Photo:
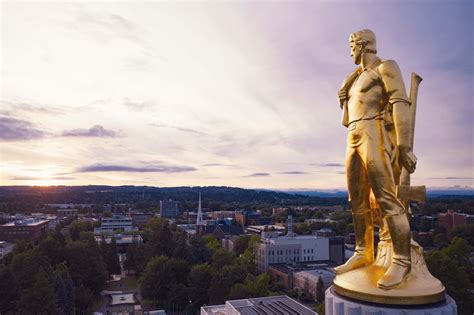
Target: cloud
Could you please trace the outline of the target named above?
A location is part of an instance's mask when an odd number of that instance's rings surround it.
[[[284,171],[286,172],[281,172],[278,174],[294,175],[298,175],[309,174],[308,172],[298,171]]]
[[[92,137],[107,138],[111,138],[120,137],[119,133],[113,130],[105,129],[103,126],[99,125],[94,125],[94,126],[88,129],[76,129],[63,131],[62,136],[69,137]]]
[[[120,165],[110,164],[93,164],[91,165],[83,166],[77,169],[77,172],[85,173],[90,172],[119,172],[142,173],[151,172],[170,173],[190,172],[198,170],[195,167],[183,166],[155,165],[137,166]]]
[[[237,165],[233,164],[229,164],[213,163],[207,163],[209,164],[204,164],[200,166],[207,167],[237,167]]]
[[[328,167],[343,167],[346,165],[339,163],[325,163],[321,164],[317,163],[310,163],[311,166],[315,166]]]
[[[73,180],[77,179],[73,177],[61,176],[57,176],[52,178],[54,180]]]
[[[38,139],[44,137],[45,132],[34,127],[34,126],[31,122],[24,120],[6,116],[0,116],[0,141],[22,141]]]
[[[22,176],[17,176],[10,178],[10,180],[19,181],[23,181],[38,180],[42,180],[43,178],[38,177]]]
[[[19,111],[31,113],[40,114],[59,115],[64,113],[64,110],[59,109],[59,108],[47,105],[35,105],[23,102],[0,101],[2,105],[9,109],[2,112],[7,113],[9,110],[15,113]]]
[[[173,129],[184,132],[197,134],[200,135],[208,135],[207,133],[193,129],[175,126],[171,125],[163,124],[152,123],[151,125],[155,127],[162,128],[166,128]]]
[[[129,108],[135,110],[143,110],[147,108],[153,107],[155,104],[154,102],[150,101],[141,101],[143,102],[132,101],[130,98],[126,97],[123,100],[124,105]]]
[[[71,177],[61,176],[57,176],[50,178],[39,177],[25,176],[16,176],[11,178],[10,179],[10,180],[19,181],[26,181],[45,180],[51,180],[49,179],[56,180],[74,180],[77,178]]]
[[[462,179],[463,180],[467,179],[470,180],[474,179],[474,177],[432,177],[427,179],[433,180],[431,179],[436,180],[440,180],[438,179],[447,180],[458,180]]]
[[[258,173],[254,173],[249,175],[243,176],[246,177],[265,177],[272,176],[268,173],[264,173],[260,172]]]

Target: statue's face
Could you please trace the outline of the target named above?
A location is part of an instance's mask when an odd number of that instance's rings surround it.
[[[351,57],[352,57],[355,64],[358,65],[360,64],[361,60],[362,50],[362,46],[360,45],[358,45],[353,41],[351,39],[350,43],[351,53]]]

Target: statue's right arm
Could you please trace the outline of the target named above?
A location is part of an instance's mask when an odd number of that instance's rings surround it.
[[[396,62],[392,60],[388,60],[383,62],[379,67],[380,74],[386,91],[389,97],[389,102],[392,106],[393,110],[393,117],[395,129],[397,137],[397,144],[400,154],[400,164],[407,169],[408,173],[413,173],[416,165],[416,158],[411,151],[410,142],[411,137],[410,116],[410,111],[409,107],[411,103],[407,96],[401,72]]]

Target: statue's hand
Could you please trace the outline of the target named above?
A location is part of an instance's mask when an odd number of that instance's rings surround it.
[[[344,102],[347,101],[348,97],[347,96],[347,91],[345,89],[341,89],[340,91],[339,89],[338,96],[339,102],[341,109],[342,109]]]
[[[400,147],[399,164],[407,170],[409,174],[412,174],[415,170],[416,168],[417,158],[413,152],[406,148]]]

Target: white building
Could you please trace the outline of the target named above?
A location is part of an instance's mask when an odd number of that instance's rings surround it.
[[[266,272],[268,268],[269,264],[287,263],[296,262],[325,261],[330,260],[330,245],[329,238],[312,235],[306,235],[302,236],[296,235],[293,231],[293,220],[291,215],[289,215],[287,223],[288,227],[288,232],[286,236],[279,236],[275,237],[274,234],[270,234],[262,233],[261,242],[258,249],[256,258],[259,272]]]
[[[129,231],[138,230],[133,225],[132,219],[130,216],[118,215],[114,215],[111,217],[103,217],[101,220],[101,226],[94,229],[94,234],[99,234],[106,233],[111,234],[115,231],[119,230],[120,231]]]
[[[306,235],[304,236],[282,236],[262,239],[257,252],[257,264],[260,272],[265,272],[267,269],[269,264],[298,262],[321,261],[330,261],[329,238],[321,237],[310,235]]]

